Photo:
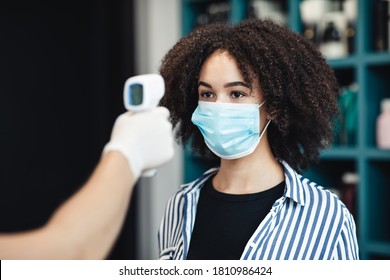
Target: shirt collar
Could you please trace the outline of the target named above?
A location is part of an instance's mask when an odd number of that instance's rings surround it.
[[[280,161],[283,166],[285,175],[286,189],[284,196],[293,200],[297,203],[303,206],[305,205],[305,199],[303,186],[302,181],[302,176],[295,171],[288,163],[284,161]],[[217,172],[219,168],[217,167],[208,170],[200,177],[196,180],[188,184],[182,185],[182,187],[186,189],[185,193],[189,193],[196,192],[202,187],[204,183],[209,177]]]
[[[285,177],[286,185],[286,191],[284,196],[289,198],[293,200],[299,204],[303,206],[305,205],[305,198],[303,188],[302,180],[302,176],[295,171],[289,164],[284,161],[281,161],[282,164],[284,168]]]

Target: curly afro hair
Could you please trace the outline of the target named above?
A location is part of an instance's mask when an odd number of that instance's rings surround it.
[[[201,133],[191,121],[192,112],[196,109],[198,101],[198,82],[200,69],[203,63],[209,56],[218,50],[227,52],[235,59],[246,83],[250,85],[257,79],[266,100],[265,106],[272,119],[267,132],[272,151],[275,157],[286,162],[295,169],[299,171],[307,169],[309,162],[319,158],[320,150],[329,146],[332,141],[334,119],[338,114],[337,97],[339,87],[333,71],[314,45],[298,34],[269,20],[248,19],[243,21],[236,25],[219,23],[206,25],[199,27],[176,43],[163,59],[160,68],[160,72],[164,79],[166,88],[165,94],[160,104],[170,110],[172,123],[176,128],[176,139],[184,145],[190,142],[193,150],[205,156],[210,155],[210,151],[205,144]]]

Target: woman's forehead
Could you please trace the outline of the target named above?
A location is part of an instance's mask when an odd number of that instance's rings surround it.
[[[198,77],[198,81],[210,82],[210,84],[213,80],[217,83],[226,83],[234,81],[241,81],[250,86],[252,90],[261,92],[259,83],[257,78],[253,72],[249,67],[245,70],[249,72],[249,76],[244,78],[242,71],[236,59],[232,54],[225,50],[221,50],[219,49],[214,52],[202,63]]]

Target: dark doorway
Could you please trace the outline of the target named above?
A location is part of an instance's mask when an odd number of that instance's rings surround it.
[[[115,117],[124,111],[122,103],[122,88],[125,80],[134,74],[134,53],[133,42],[134,32],[133,1],[124,0],[116,1],[105,0],[29,1],[1,0],[0,5],[0,220],[0,232],[9,232],[31,229],[43,225],[58,206],[78,189],[85,182],[99,158],[104,145],[108,140]],[[131,204],[126,222],[117,243],[108,258],[113,259],[135,259],[134,233],[135,203]]]

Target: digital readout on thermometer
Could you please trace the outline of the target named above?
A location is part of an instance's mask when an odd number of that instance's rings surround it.
[[[130,104],[133,106],[141,105],[143,102],[143,85],[141,84],[130,84],[129,87],[128,93],[129,95],[128,99]]]

